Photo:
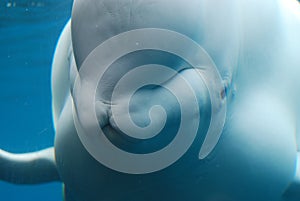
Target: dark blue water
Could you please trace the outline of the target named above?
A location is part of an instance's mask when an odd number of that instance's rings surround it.
[[[17,0],[13,1],[5,0],[0,0],[0,98],[0,148],[12,152],[26,152],[39,150],[53,145],[55,135],[53,129],[51,111],[51,90],[50,86],[51,64],[57,40],[64,25],[70,17],[71,13],[72,0],[44,0],[40,1],[32,0]],[[62,200],[61,183],[54,183],[42,185],[30,186],[23,186],[12,185],[4,182],[0,182],[0,201],[35,201],[39,200],[47,201]]]

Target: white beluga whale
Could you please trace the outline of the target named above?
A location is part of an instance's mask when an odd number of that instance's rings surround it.
[[[64,200],[71,201],[177,200],[228,201],[292,201],[300,199],[300,78],[300,4],[294,0],[252,0],[227,0],[223,1],[199,0],[182,1],[178,0],[121,1],[103,0],[75,0],[71,19],[64,28],[57,45],[52,67],[53,122],[56,134],[54,147],[32,153],[15,154],[0,150],[0,180],[18,184],[34,184],[56,181],[62,182],[64,187]]]

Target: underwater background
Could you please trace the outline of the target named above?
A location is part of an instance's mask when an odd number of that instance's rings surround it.
[[[56,44],[59,36],[65,24],[71,16],[72,0],[17,0],[13,1],[5,0],[0,0],[0,105],[0,147],[5,150],[17,153],[36,151],[48,147],[53,146],[55,136],[52,123],[51,104],[51,64]],[[29,186],[19,185],[13,185],[0,181],[0,201],[49,201],[62,200],[62,183],[55,183]]]

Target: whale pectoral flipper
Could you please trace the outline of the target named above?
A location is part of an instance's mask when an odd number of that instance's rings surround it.
[[[60,181],[60,177],[57,171],[54,154],[54,148],[49,148],[39,151],[30,153],[18,154],[9,153],[0,149],[0,180],[6,181],[11,183],[20,184],[34,184],[50,182],[55,181]]]

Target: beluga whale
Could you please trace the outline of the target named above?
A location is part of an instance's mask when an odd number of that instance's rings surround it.
[[[62,182],[65,201],[149,201],[153,200],[176,201],[188,200],[193,201],[292,201],[300,199],[300,59],[300,3],[295,0],[226,0],[222,1],[206,0],[74,0],[71,17],[62,32],[56,47],[52,67],[52,108],[55,142],[53,147],[31,153],[15,154],[0,149],[0,180],[16,184],[36,184],[50,182]]]

